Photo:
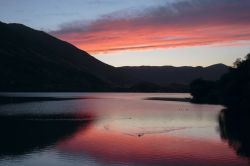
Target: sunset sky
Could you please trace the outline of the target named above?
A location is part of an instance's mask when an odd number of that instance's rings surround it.
[[[88,52],[100,60],[114,66],[162,65],[185,66],[206,66],[217,63],[223,63],[228,65],[232,65],[236,58],[243,57],[250,52],[250,0],[125,0],[42,0],[0,0],[0,21],[8,23],[21,23],[36,29],[45,31],[56,37],[71,43],[79,48]]]

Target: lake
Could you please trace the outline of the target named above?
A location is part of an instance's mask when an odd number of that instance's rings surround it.
[[[186,98],[191,96],[185,93],[3,93],[1,95],[21,97],[51,97],[60,98],[60,100],[48,101],[37,101],[7,104],[7,103],[0,105],[0,114],[1,118],[0,125],[1,134],[0,139],[0,166],[42,166],[46,165],[63,166],[76,166],[80,165],[95,166],[100,165],[125,166],[129,165],[140,166],[145,165],[149,166],[154,165],[168,165],[183,166],[181,165],[204,166],[215,165],[222,166],[239,166],[249,165],[249,142],[244,134],[243,129],[234,128],[234,119],[226,112],[222,106],[216,105],[209,105],[193,104],[186,102],[172,101],[146,100],[144,99],[151,97]]]

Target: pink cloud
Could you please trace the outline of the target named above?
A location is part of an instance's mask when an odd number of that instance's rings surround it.
[[[244,0],[205,0],[201,1],[197,0],[187,0],[148,9],[143,12],[134,12],[128,16],[121,16],[121,14],[113,13],[109,14],[87,24],[80,23],[82,21],[64,24],[58,31],[51,32],[51,34],[63,40],[70,42],[78,47],[91,53],[95,53],[115,51],[149,49],[164,48],[188,46],[201,45],[207,45],[216,43],[235,42],[245,40],[250,40],[250,14],[249,10],[250,6],[250,1]]]

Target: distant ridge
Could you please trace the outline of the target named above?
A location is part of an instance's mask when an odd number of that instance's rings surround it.
[[[217,64],[206,67],[193,67],[185,66],[181,67],[165,66],[147,66],[131,67],[127,66],[117,68],[121,71],[125,73],[138,82],[151,82],[152,79],[152,83],[156,83],[160,85],[170,84],[171,83],[188,84],[192,81],[197,78],[203,78],[209,80],[215,80],[219,79],[221,75],[228,71],[228,67],[226,65],[222,64]]]
[[[91,56],[86,52],[77,48],[71,44],[56,38],[42,31],[38,31],[21,24],[8,24],[0,22],[0,91],[136,91],[168,91],[180,91],[180,84],[188,84],[194,79],[201,77],[210,80],[216,80],[229,69],[224,64],[218,64],[206,67],[181,67],[165,66],[159,67],[155,66],[127,67],[120,67],[116,68],[102,62]],[[179,86],[168,86],[172,83]]]

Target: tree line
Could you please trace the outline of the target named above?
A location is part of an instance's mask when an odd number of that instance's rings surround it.
[[[224,105],[228,108],[235,110],[240,110],[247,111],[250,107],[250,53],[243,59],[237,59],[234,63],[233,67],[230,67],[228,72],[226,74],[222,75],[220,79],[216,81],[210,81],[199,78],[191,82],[190,87],[190,92],[193,97],[191,102],[197,103],[220,104]]]

